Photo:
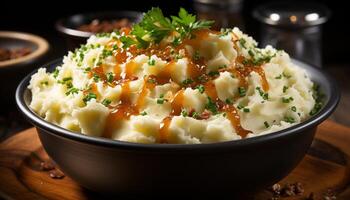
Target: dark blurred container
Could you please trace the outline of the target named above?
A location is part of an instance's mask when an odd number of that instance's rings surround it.
[[[94,34],[94,33],[78,30],[78,27],[89,24],[95,20],[105,21],[103,20],[109,21],[118,20],[126,18],[131,22],[134,23],[138,22],[142,17],[142,13],[134,11],[106,11],[104,12],[100,12],[80,14],[75,15],[65,18],[61,19],[56,22],[56,28],[63,36],[66,40],[68,50],[73,50],[78,47],[82,44],[85,44],[87,40],[90,36]]]
[[[244,30],[244,25],[241,13],[243,5],[243,0],[194,0],[194,7],[196,11],[199,18],[200,19],[215,20],[214,29],[219,30],[222,28],[232,28],[236,26],[243,30]]]
[[[43,38],[32,34],[19,32],[5,31],[0,31],[0,48],[5,49],[14,49],[27,48],[31,50],[29,54],[22,57],[16,58],[10,60],[6,60],[0,61],[0,91],[1,99],[0,97],[1,113],[3,113],[11,110],[15,110],[15,90],[21,79],[23,78],[32,71],[40,66],[45,59],[47,55],[49,49],[49,45],[47,41]]]
[[[322,25],[330,18],[330,12],[328,8],[320,4],[308,2],[302,3],[289,2],[283,1],[285,2],[274,2],[262,5],[253,10],[253,17],[261,23],[261,46],[271,45],[279,49],[283,49],[293,57],[315,66],[322,67]]]

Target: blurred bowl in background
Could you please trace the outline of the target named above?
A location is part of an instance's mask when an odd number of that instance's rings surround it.
[[[0,98],[0,102],[3,107],[3,109],[10,108],[15,105],[15,101],[14,96],[16,87],[22,78],[31,71],[33,71],[40,63],[49,50],[49,44],[44,38],[31,34],[19,32],[5,31],[0,31],[0,94],[3,98]]]
[[[61,19],[56,22],[56,28],[64,37],[66,39],[68,50],[73,50],[81,45],[86,43],[86,41],[91,35],[102,32],[111,32],[115,29],[118,29],[124,26],[129,26],[140,21],[142,17],[142,13],[134,11],[107,11],[103,12],[89,13],[82,14],[78,14],[65,18]]]

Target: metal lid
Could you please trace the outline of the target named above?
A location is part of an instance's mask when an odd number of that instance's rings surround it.
[[[315,3],[305,3],[297,2],[299,3],[291,2],[275,2],[271,3],[265,4],[254,9],[253,13],[253,17],[259,21],[270,25],[288,27],[292,28],[305,27],[319,25],[325,23],[329,19],[330,15],[330,10],[325,6],[321,4]]]

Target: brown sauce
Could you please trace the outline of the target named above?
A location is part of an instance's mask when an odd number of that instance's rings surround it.
[[[232,126],[233,126],[237,133],[239,135],[243,138],[245,138],[250,131],[244,129],[241,125],[240,121],[240,117],[237,110],[234,106],[230,105],[225,105],[223,108],[227,115],[227,117],[230,121]]]
[[[167,116],[169,117],[164,118],[161,123],[160,125],[159,134],[158,139],[157,137],[157,142],[162,143],[167,143],[168,141],[169,129],[170,123],[171,125],[172,116]]]
[[[146,49],[138,49],[134,46],[124,49],[118,49],[114,55],[117,61],[114,71],[115,77],[113,83],[122,85],[122,90],[120,98],[120,103],[116,106],[110,106],[111,112],[107,118],[105,130],[102,136],[108,138],[112,137],[112,132],[118,125],[121,120],[129,119],[133,115],[138,115],[144,106],[146,97],[150,90],[154,89],[157,84],[164,84],[172,82],[171,77],[176,61],[173,57],[174,51],[177,52],[184,48],[185,56],[188,60],[188,64],[187,71],[190,77],[194,82],[189,85],[193,88],[200,84],[204,86],[206,94],[214,101],[220,112],[225,112],[227,116],[238,135],[245,138],[249,132],[241,126],[239,113],[233,105],[228,105],[219,99],[212,76],[206,75],[206,64],[203,58],[195,59],[189,54],[185,48],[186,45],[191,45],[196,49],[200,49],[200,42],[208,37],[209,33],[218,33],[207,30],[202,30],[194,33],[194,39],[189,39],[185,40],[177,47],[158,45],[153,45]],[[129,83],[135,76],[135,71],[137,66],[135,62],[131,61],[127,63],[128,58],[133,58],[140,54],[144,54],[150,56],[155,55],[168,63],[157,76],[153,75],[144,77],[144,83],[138,94],[138,97],[133,105],[130,96],[131,93]],[[161,123],[159,128],[157,142],[162,143],[168,143],[169,129],[173,116],[180,115],[183,107],[184,99],[184,87],[176,93],[171,101],[171,111],[170,115],[164,118]],[[240,86],[247,88],[248,84],[245,78],[253,71],[257,73],[261,76],[263,89],[268,92],[269,86],[262,66],[252,66],[236,67],[234,66],[222,69],[219,71],[228,71],[234,74],[240,81]],[[93,69],[92,72],[98,74],[102,80],[106,81],[106,76],[103,70],[103,65]],[[244,58],[239,55],[234,63],[242,63]],[[126,63],[125,72],[122,74],[120,64]],[[196,78],[204,76],[204,82]],[[130,34],[127,28],[123,34]],[[234,42],[235,48],[237,48],[235,40]],[[210,112],[206,110],[207,114]],[[204,116],[202,119],[206,119]]]

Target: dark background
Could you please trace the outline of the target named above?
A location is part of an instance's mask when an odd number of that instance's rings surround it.
[[[51,58],[57,58],[65,54],[63,46],[64,42],[55,30],[54,24],[57,19],[74,14],[88,12],[111,10],[129,10],[146,11],[153,6],[158,6],[167,14],[176,14],[180,6],[194,13],[193,2],[190,0],[175,0],[171,1],[163,0],[151,0],[137,1],[131,0],[121,1],[117,0],[111,1],[76,1],[60,0],[58,1],[43,1],[39,2],[31,1],[22,2],[14,1],[8,1],[5,6],[3,4],[0,14],[0,30],[13,30],[34,33],[42,36],[49,40],[52,48],[50,55]],[[346,1],[336,0],[320,0],[319,3],[323,3],[331,9],[332,13],[332,18],[324,25],[323,46],[323,59],[325,67],[335,64],[347,65],[349,63],[348,48],[350,46],[349,11]],[[245,0],[242,14],[246,28],[245,32],[253,36],[259,41],[259,23],[252,19],[251,14],[253,8],[263,3],[270,2],[266,0]],[[301,1],[293,0],[296,4]]]

